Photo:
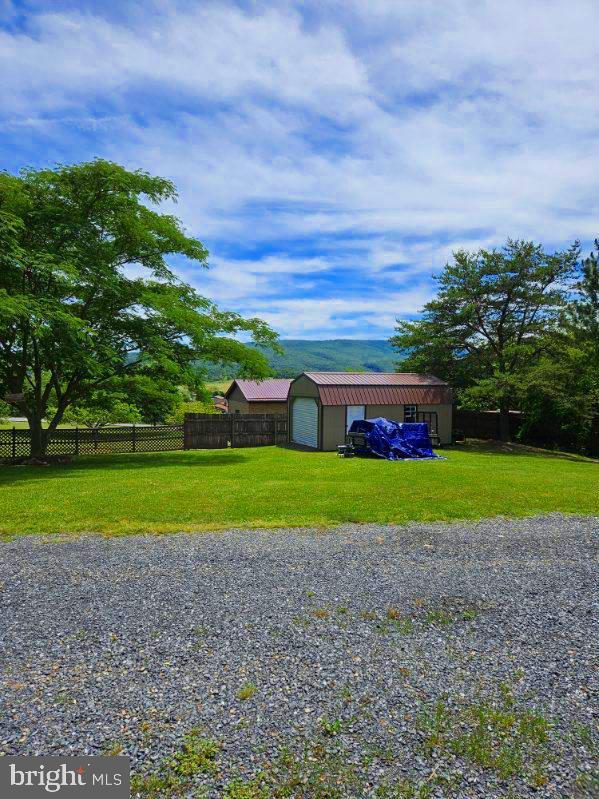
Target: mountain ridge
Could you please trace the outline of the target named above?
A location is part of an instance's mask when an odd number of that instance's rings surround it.
[[[282,355],[260,347],[257,348],[265,354],[276,377],[294,377],[305,371],[338,371],[395,372],[399,353],[392,348],[388,340],[384,339],[339,339],[310,340],[302,339],[281,339],[280,343],[284,351]],[[229,379],[238,376],[234,365],[201,364],[209,380]]]

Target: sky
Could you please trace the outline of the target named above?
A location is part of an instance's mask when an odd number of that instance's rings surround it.
[[[434,278],[457,248],[500,247],[508,237],[533,239],[552,251],[579,239],[587,250],[599,232],[599,61],[597,54],[599,0],[263,0],[256,2],[149,0],[0,0],[0,168],[15,172],[24,165],[38,167],[102,157],[174,180],[180,195],[175,211],[190,234],[199,237],[211,252],[208,272],[180,259],[173,263],[178,274],[224,308],[267,320],[284,338],[389,338],[397,318],[414,318],[434,292]]]

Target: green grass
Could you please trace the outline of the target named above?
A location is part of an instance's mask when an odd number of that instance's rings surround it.
[[[209,381],[205,383],[207,390],[211,392],[219,392],[223,394],[227,391],[230,386],[231,386],[232,380],[228,380],[214,381]]]
[[[219,529],[230,527],[327,526],[348,522],[404,523],[412,521],[463,520],[501,515],[522,516],[557,511],[580,514],[599,514],[599,462],[518,447],[502,447],[480,444],[445,449],[446,461],[390,462],[374,459],[339,459],[335,453],[311,453],[276,447],[81,457],[68,466],[28,467],[0,467],[0,535],[100,532],[105,534],[162,533]]]

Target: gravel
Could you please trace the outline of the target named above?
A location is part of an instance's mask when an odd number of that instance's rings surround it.
[[[597,635],[592,616],[597,584],[596,548],[599,519],[556,515],[520,520],[494,519],[476,523],[395,526],[347,525],[331,530],[234,530],[215,534],[45,540],[27,536],[0,546],[0,749],[5,755],[99,754],[122,749],[140,774],[156,767],[180,748],[183,736],[193,728],[222,745],[216,774],[197,774],[189,792],[204,784],[210,797],[222,797],[225,784],[235,777],[248,778],[274,759],[284,744],[299,752],[303,741],[323,741],[324,752],[342,747],[344,761],[358,765],[363,781],[357,796],[374,796],[375,786],[403,780],[426,784],[432,797],[597,796],[596,747],[597,706],[593,690]],[[501,685],[508,686],[517,709],[527,709],[551,721],[544,784],[533,786],[522,775],[506,778],[447,747],[427,756],[421,714],[441,699],[450,712],[501,696]],[[249,685],[257,689],[247,700],[239,699],[238,692]],[[326,735],[326,724],[338,719],[341,723]]]

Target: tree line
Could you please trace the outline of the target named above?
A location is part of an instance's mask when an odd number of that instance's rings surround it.
[[[392,344],[404,354],[398,366],[400,370],[432,373],[449,381],[454,390],[459,407],[480,410],[499,409],[502,440],[510,439],[509,410],[523,411],[523,423],[519,435],[524,441],[599,455],[599,239],[590,255],[582,260],[578,241],[565,250],[549,253],[533,242],[509,240],[501,250],[457,251],[436,279],[437,295],[425,305],[418,320],[399,320]]]

